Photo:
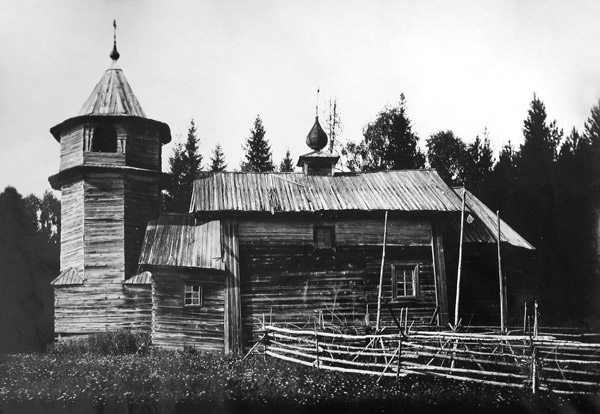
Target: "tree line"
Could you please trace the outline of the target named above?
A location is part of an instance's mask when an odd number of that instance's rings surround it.
[[[15,352],[40,351],[53,340],[53,294],[50,282],[58,276],[60,248],[60,203],[49,190],[41,198],[34,195],[23,197],[14,187],[7,187],[0,195],[0,333],[0,352]]]
[[[547,316],[565,323],[599,325],[600,309],[595,298],[600,292],[600,122],[600,102],[594,106],[581,130],[573,128],[566,136],[555,120],[549,121],[544,102],[534,95],[522,125],[522,144],[514,146],[510,140],[505,143],[495,158],[487,129],[468,142],[450,130],[440,130],[430,135],[422,145],[408,114],[406,97],[401,95],[398,104],[385,107],[365,126],[360,140],[343,143],[339,140],[341,121],[336,101],[330,102],[326,122],[331,140],[328,150],[341,154],[343,169],[356,172],[433,167],[448,185],[465,187],[492,209],[536,247],[524,272],[523,286],[545,306]],[[166,203],[166,209],[174,211],[188,211],[194,172],[202,169],[195,126],[192,120],[185,145],[178,144],[169,160],[172,179],[170,188],[166,191],[167,199],[182,201]],[[289,151],[278,167],[273,163],[271,150],[261,118],[257,117],[243,146],[245,154],[240,166],[240,171],[293,171],[294,164]],[[217,145],[207,167],[211,171],[221,171],[227,168],[221,147]]]
[[[467,142],[450,130],[440,130],[426,138],[423,146],[408,114],[406,98],[402,95],[397,104],[383,108],[364,128],[361,140],[344,142],[340,140],[341,122],[337,104],[329,105],[330,113],[325,119],[330,137],[335,137],[328,150],[338,152],[342,158],[341,165],[344,170],[357,172],[430,167],[435,169],[449,186],[464,186],[504,219],[536,248],[522,273],[524,290],[539,300],[547,322],[600,327],[600,304],[597,298],[600,292],[600,101],[592,107],[588,118],[580,129],[573,128],[566,134],[558,128],[555,120],[549,120],[544,103],[535,94],[523,121],[521,145],[514,145],[508,140],[495,158],[487,131]],[[0,277],[4,286],[0,291],[0,330],[16,334],[0,336],[0,351],[10,349],[37,349],[52,336],[52,292],[48,284],[59,273],[60,233],[60,203],[49,190],[41,197],[30,195],[24,198],[15,188],[7,187],[0,195]],[[170,180],[163,194],[163,210],[187,213],[195,174],[199,170],[222,171],[229,167],[221,146],[217,144],[205,165],[199,151],[200,143],[195,123],[191,120],[185,143],[177,144],[169,158]],[[244,157],[239,166],[240,171],[293,171],[294,163],[289,150],[279,164],[274,163],[262,118],[257,116],[243,145]]]

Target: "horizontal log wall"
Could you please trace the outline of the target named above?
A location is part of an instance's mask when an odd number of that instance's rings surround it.
[[[84,156],[83,158],[85,163],[104,164],[123,166],[125,165],[125,154],[117,152],[118,153],[100,152],[84,152]]]
[[[357,220],[310,222],[287,222],[267,219],[260,221],[241,221],[239,227],[240,261],[243,327],[246,347],[256,340],[263,316],[267,322],[288,323],[300,326],[312,326],[321,313],[325,321],[340,325],[363,325],[368,304],[370,321],[375,321],[383,236],[383,221],[367,220]],[[384,274],[383,295],[390,302],[390,306],[399,318],[401,308],[409,308],[409,319],[419,323],[429,323],[436,306],[435,283],[433,267],[430,223],[425,220],[391,220],[389,224]],[[419,300],[392,300],[391,263],[418,263],[420,267]],[[314,224],[335,227],[335,251],[314,251],[313,240]],[[382,326],[395,325],[390,312],[385,307],[382,311]]]
[[[152,299],[150,286],[138,285],[124,286],[120,284],[111,286],[110,289],[104,289],[100,286],[93,287],[85,284],[78,286],[55,286],[54,292],[55,300],[55,335],[64,336],[87,334],[96,332],[111,331],[121,329],[144,330],[150,330],[151,322]]]
[[[152,269],[153,280],[152,337],[153,344],[163,348],[180,349],[186,344],[202,350],[212,350],[223,351],[225,282],[224,272],[215,271],[211,272],[196,271],[189,269],[161,267]],[[183,307],[185,283],[202,285],[203,292],[203,307]]]

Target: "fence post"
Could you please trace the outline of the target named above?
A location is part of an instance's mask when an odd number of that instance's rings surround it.
[[[316,365],[318,369],[320,369],[319,352],[319,347],[318,334],[315,328],[315,335],[316,353]]]
[[[537,300],[535,300],[534,305],[534,337],[537,337],[539,334],[538,309],[538,305]]]
[[[527,323],[527,303],[528,302],[524,301],[524,308],[523,325],[523,335],[527,334],[526,333]]]
[[[402,338],[399,333],[398,344],[398,350],[397,355],[398,359],[397,364],[397,372],[396,379],[398,380],[400,372],[401,366],[401,362],[402,342]]]
[[[532,385],[532,394],[537,394],[538,388],[539,387],[538,382],[538,377],[539,373],[538,372],[537,353],[537,349],[536,347],[532,345],[531,365]]]

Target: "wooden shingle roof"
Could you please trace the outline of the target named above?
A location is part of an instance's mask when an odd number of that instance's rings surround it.
[[[59,273],[61,274],[52,281],[51,280],[51,285],[56,286],[65,286],[80,285],[84,283],[85,279],[83,274],[83,270],[71,267]]]
[[[134,116],[147,118],[132,90],[121,69],[113,62],[113,66],[106,70],[103,76],[98,83],[91,94],[82,107],[78,115],[121,115]]]
[[[497,215],[469,191],[466,191],[465,207],[466,211],[474,216],[474,220],[471,223],[465,222],[464,227],[464,243],[496,243],[498,231]],[[501,218],[500,223],[500,235],[501,241],[517,247],[532,250],[536,249],[531,244],[505,222]],[[454,234],[454,237],[457,241],[460,230],[460,216],[454,215],[451,220],[451,230]],[[455,193],[462,199],[462,188],[454,188]]]
[[[219,221],[202,221],[195,219],[193,215],[185,214],[162,214],[159,218],[150,222],[147,227],[138,264],[145,265],[189,267],[222,270],[226,269],[222,260],[221,243],[221,230]]]
[[[448,187],[434,170],[401,170],[395,171],[356,173],[344,173],[333,176],[307,176],[302,173],[239,173],[231,172],[199,173],[194,183],[190,212],[217,212],[221,211],[242,212],[305,212],[355,210],[370,211],[383,210],[413,212],[421,211],[438,212],[460,211],[461,203],[456,194]]]

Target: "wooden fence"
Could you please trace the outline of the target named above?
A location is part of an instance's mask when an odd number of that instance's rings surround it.
[[[533,393],[542,390],[558,393],[592,393],[600,391],[600,344],[583,342],[546,335],[505,335],[478,333],[411,331],[372,335],[352,335],[302,329],[292,329],[270,325],[265,327],[260,343],[267,355],[277,358],[323,369],[379,376],[397,377],[409,375],[428,375],[510,387],[527,388]]]

